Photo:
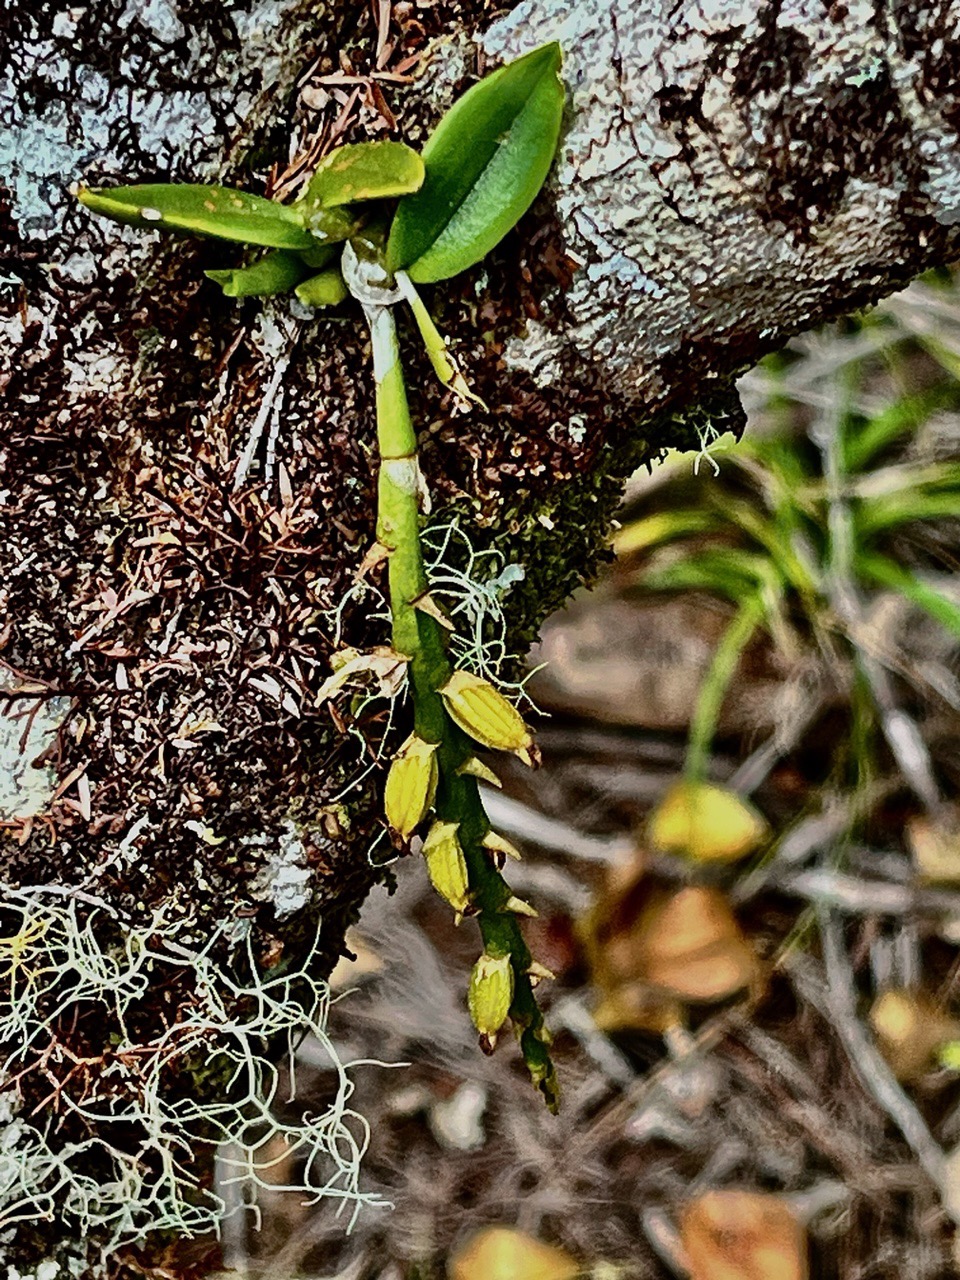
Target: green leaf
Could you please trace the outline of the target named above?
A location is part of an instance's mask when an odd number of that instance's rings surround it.
[[[414,282],[433,282],[453,276],[482,259],[517,222],[538,194],[552,162],[558,142],[565,94],[560,77],[561,47],[553,42],[501,68],[470,89],[442,119],[423,150],[426,178],[419,191],[401,201],[392,226],[387,249],[387,263],[390,270],[405,269]]]
[[[766,604],[761,595],[745,594],[736,614],[716,647],[710,668],[700,687],[691,724],[686,764],[687,778],[699,781],[704,776],[711,746],[725,698],[743,652],[762,623],[767,612]]]
[[[866,540],[885,530],[914,521],[937,519],[960,518],[960,486],[943,492],[932,492],[918,491],[886,495],[880,498],[860,502],[853,508],[857,532],[860,538]]]
[[[332,267],[306,280],[295,289],[297,298],[305,305],[313,307],[335,306],[347,297],[348,291],[338,267]]]
[[[144,228],[173,230],[273,248],[309,249],[315,245],[315,238],[304,226],[299,215],[290,207],[232,188],[191,184],[149,184],[112,188],[81,188],[77,198],[93,211],[116,221]]]
[[[221,285],[225,296],[237,298],[273,296],[289,292],[310,273],[311,269],[297,252],[282,249],[271,252],[248,266],[232,269],[204,271],[206,276]]]
[[[308,267],[315,271],[325,268],[332,261],[338,250],[338,246],[333,243],[322,243],[316,242],[313,248],[299,252],[299,256]]]
[[[315,171],[304,195],[294,206],[310,212],[356,202],[396,197],[417,191],[423,183],[425,171],[423,162],[418,154],[403,143],[387,140],[342,146],[326,156]]]
[[[845,442],[845,464],[848,471],[864,470],[883,450],[902,436],[916,433],[931,414],[956,398],[956,388],[952,382],[945,382],[911,395],[905,395],[867,420],[859,429],[850,432]]]
[[[716,517],[705,511],[679,509],[656,513],[624,524],[614,536],[613,547],[616,555],[623,557],[647,552],[665,543],[673,543],[686,539],[693,534],[711,531],[717,526]]]

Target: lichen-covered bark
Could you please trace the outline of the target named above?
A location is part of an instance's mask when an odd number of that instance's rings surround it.
[[[361,596],[334,622],[374,535],[373,408],[365,337],[356,313],[311,319],[282,304],[226,303],[202,271],[237,261],[228,245],[161,242],[96,222],[69,199],[71,182],[225,178],[254,189],[293,191],[321,147],[392,130],[417,145],[443,105],[481,70],[470,37],[487,27],[495,5],[478,0],[395,7],[388,68],[442,36],[454,37],[415,80],[370,80],[382,34],[363,0],[222,2],[218,0],[100,0],[84,8],[16,4],[5,11],[0,116],[4,477],[0,486],[0,637],[2,886],[71,886],[142,929],[154,912],[180,912],[196,935],[230,921],[267,974],[302,957],[321,930],[314,971],[325,973],[341,948],[344,926],[392,853],[376,805],[380,774],[370,766],[386,720],[318,697],[339,639],[362,649],[385,642],[388,628]],[[404,338],[422,459],[439,523],[455,515],[474,548],[498,552],[514,650],[604,555],[604,535],[624,473],[711,419],[729,420],[731,374],[796,331],[875,297],[954,250],[960,194],[956,152],[959,5],[785,6],[776,1],[650,7],[617,0],[519,4],[480,38],[488,56],[511,54],[555,35],[564,44],[570,101],[563,151],[549,192],[483,267],[437,291],[430,302],[489,411],[462,412],[435,385],[424,357]],[[81,1084],[68,1055],[108,1054],[118,1027],[86,1014],[53,1028],[61,1051],[18,1080],[29,1101]],[[264,425],[246,481],[235,491],[237,463],[254,423]],[[142,1036],[176,1014],[159,1001],[137,1011]],[[176,987],[184,1009],[192,996],[181,962]]]
[[[798,0],[724,0],[639,4],[631,0],[524,0],[483,37],[484,49],[499,59],[557,37],[564,45],[571,98],[568,128],[552,190],[565,249],[577,269],[544,318],[508,349],[508,361],[548,384],[563,376],[573,359],[596,363],[618,391],[651,409],[689,397],[692,385],[755,360],[790,335],[877,298],[927,265],[939,263],[956,251],[960,204],[960,4],[903,0]]]

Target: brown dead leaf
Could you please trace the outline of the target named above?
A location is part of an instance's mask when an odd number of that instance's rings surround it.
[[[361,652],[351,649],[344,649],[335,654],[331,660],[334,672],[321,686],[316,696],[316,705],[320,706],[339,692],[345,685],[371,677],[378,687],[380,696],[389,698],[395,696],[406,677],[406,670],[409,659],[386,646],[379,646],[368,652]]]
[[[783,1200],[773,1195],[738,1190],[714,1190],[699,1196],[685,1207],[680,1217],[680,1232],[691,1280],[808,1280],[806,1233]]]
[[[564,1250],[545,1244],[518,1230],[502,1227],[492,1227],[475,1232],[449,1259],[447,1267],[448,1280],[574,1280],[581,1269],[575,1259]]]
[[[593,979],[601,998],[594,1017],[602,1030],[635,1029],[660,1033],[681,1020],[683,1003],[708,1003],[723,1000],[756,983],[759,973],[758,959],[744,936],[723,893],[703,886],[671,890],[653,887],[643,874],[635,871],[630,879],[614,878],[579,928]]]
[[[695,886],[679,890],[661,903],[652,904],[641,919],[638,930],[642,956],[647,978],[651,983],[691,1001],[710,1002],[725,999],[753,982],[757,973],[757,958],[743,934],[724,895],[716,889]]]
[[[355,574],[355,581],[359,582],[364,579],[377,568],[388,560],[390,556],[390,552],[388,548],[378,541],[374,541],[367,550],[360,565]]]

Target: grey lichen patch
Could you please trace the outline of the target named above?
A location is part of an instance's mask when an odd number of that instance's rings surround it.
[[[70,698],[50,696],[47,690],[17,679],[0,668],[0,822],[16,822],[43,814],[48,808],[58,784],[56,770],[44,760],[45,754],[54,743],[70,705]]]
[[[213,177],[223,162],[225,145],[247,119],[254,103],[276,86],[289,62],[297,30],[289,20],[302,6],[302,0],[253,0],[240,7],[214,2],[199,21],[196,9],[182,15],[177,0],[152,0],[142,5],[131,1],[70,9],[52,3],[15,9],[0,65],[0,173],[11,194],[11,220],[20,237],[48,236],[59,230],[70,207],[69,185],[92,172],[98,177],[127,174],[133,168],[200,179]]]
[[[313,869],[307,865],[307,849],[293,822],[288,820],[283,823],[279,836],[278,846],[270,852],[260,871],[251,883],[249,891],[252,897],[272,907],[276,920],[281,921],[308,907],[312,900]],[[257,843],[254,836],[249,842]]]
[[[960,208],[958,52],[951,35],[960,7],[925,8],[860,0],[830,7],[813,0],[786,7],[774,0],[745,4],[714,0],[652,8],[629,0],[581,0],[576,4],[525,0],[481,37],[486,53],[506,59],[553,37],[562,42],[570,99],[566,131],[552,187],[559,232],[576,268],[569,288],[556,293],[552,310],[507,349],[507,361],[547,386],[574,360],[598,366],[621,394],[649,409],[678,400],[677,369],[685,367],[687,393],[695,395],[703,372],[729,373],[813,322],[877,297],[923,267],[948,257]]]

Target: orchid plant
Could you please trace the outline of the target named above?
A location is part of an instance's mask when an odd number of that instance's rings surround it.
[[[465,400],[475,399],[415,287],[449,279],[482,260],[529,208],[544,182],[557,149],[564,101],[559,45],[548,44],[493,72],[465,93],[439,123],[420,155],[400,141],[381,141],[342,146],[324,157],[299,200],[288,205],[224,186],[159,184],[80,189],[79,200],[94,212],[134,226],[217,238],[267,250],[247,266],[207,273],[230,297],[268,297],[292,292],[307,307],[333,307],[351,297],[360,304],[371,336],[379,453],[377,540],[387,561],[393,649],[406,660],[413,708],[412,732],[390,765],[384,792],[385,817],[401,846],[420,835],[430,881],[460,917],[471,915],[478,923],[484,949],[471,974],[468,1004],[484,1050],[492,1052],[504,1023],[512,1022],[527,1069],[553,1110],[559,1093],[546,1028],[533,989],[549,972],[532,959],[517,918],[537,913],[512,893],[501,873],[506,856],[518,856],[510,844],[491,830],[477,783],[498,781],[476,748],[511,751],[534,764],[534,740],[515,707],[492,685],[467,670],[455,670],[448,656],[449,623],[431,597],[421,541],[422,476],[400,359],[393,308],[403,301],[409,306],[439,381]]]

